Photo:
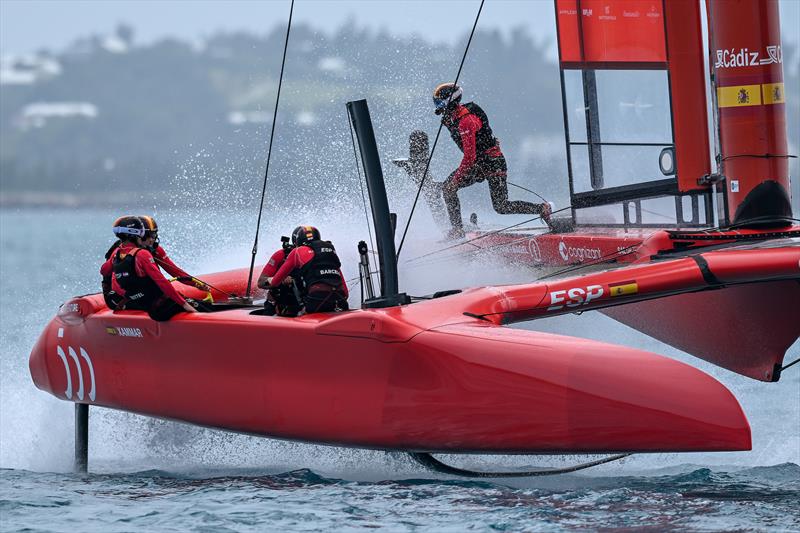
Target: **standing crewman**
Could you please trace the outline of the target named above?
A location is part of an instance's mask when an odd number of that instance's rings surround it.
[[[449,238],[462,238],[464,234],[458,190],[488,179],[492,204],[495,211],[500,214],[539,214],[543,220],[549,224],[549,217],[553,209],[552,203],[547,202],[540,204],[522,201],[512,201],[508,200],[507,164],[498,142],[494,136],[485,112],[476,104],[472,102],[461,105],[462,88],[454,83],[444,83],[437,86],[433,94],[435,113],[442,116],[442,123],[448,130],[452,138],[464,155],[458,168],[448,177],[443,186],[443,195],[452,228],[448,234]]]
[[[124,216],[115,221],[113,231],[119,239],[106,255],[107,260],[100,269],[103,280],[104,297],[111,308],[117,310],[145,310],[154,320],[165,321],[181,311],[198,312],[195,308],[180,295],[160,271],[159,265],[172,275],[178,276],[183,283],[205,290],[210,290],[206,284],[189,276],[168,258],[165,251],[159,246],[157,225],[151,216]]]
[[[278,287],[270,288],[270,282],[295,247],[288,237],[281,237],[282,247],[273,254],[265,265],[257,281],[257,286],[263,289],[268,289],[267,298],[264,303],[264,314],[268,316],[296,317],[302,308],[301,298],[302,288],[297,285],[300,281],[288,275],[283,282]]]
[[[275,289],[291,278],[300,281],[304,288],[303,301],[306,313],[349,310],[347,299],[349,292],[341,270],[341,263],[331,242],[322,240],[318,229],[312,226],[298,226],[293,232],[291,237],[294,248],[270,281],[269,289]]]

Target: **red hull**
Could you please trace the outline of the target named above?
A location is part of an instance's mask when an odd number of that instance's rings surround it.
[[[397,308],[314,315],[292,319],[252,315],[245,309],[179,316],[167,323],[156,323],[140,312],[109,312],[98,295],[70,301],[47,327],[31,354],[30,366],[35,385],[59,398],[248,433],[327,444],[410,451],[500,453],[740,450],[750,449],[750,428],[734,396],[713,378],[685,364],[642,351],[592,341],[501,327],[498,323],[464,316],[463,311],[478,313],[505,312],[513,302],[513,287],[472,289],[456,295]],[[242,290],[244,271],[208,276],[209,282],[225,290]],[[534,284],[526,292],[543,297],[548,287]]]

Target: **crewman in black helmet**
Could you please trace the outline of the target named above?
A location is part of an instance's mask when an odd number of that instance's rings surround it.
[[[312,226],[299,226],[293,231],[291,239],[294,247],[283,264],[269,281],[269,287],[275,289],[292,278],[301,281],[304,288],[303,301],[306,313],[338,311],[349,309],[347,299],[349,292],[341,270],[341,263],[331,242],[322,240],[318,229]]]
[[[158,267],[162,267],[171,274],[179,276],[183,283],[208,291],[208,285],[189,276],[172,262],[159,245],[158,236],[158,228],[153,218],[148,216],[122,216],[114,222],[114,234],[119,238],[106,255],[106,261],[100,269],[103,280],[103,288],[106,301],[111,309],[146,310],[154,320],[167,320],[179,312],[197,312],[196,308],[180,294],[162,274]]]
[[[463,153],[463,158],[459,166],[445,181],[442,191],[452,228],[448,234],[449,238],[462,238],[464,234],[458,190],[488,179],[492,204],[495,211],[501,214],[539,214],[547,224],[554,206],[549,202],[538,204],[522,201],[512,201],[508,200],[507,164],[498,142],[494,136],[486,114],[478,105],[472,102],[461,104],[463,92],[461,87],[453,83],[444,83],[437,86],[433,94],[435,113],[442,116],[441,122],[448,130],[454,142]]]
[[[203,282],[191,276],[174,263],[160,244],[158,237],[158,227],[154,217],[140,215],[138,216],[124,216],[117,219],[113,226],[113,231],[117,239],[105,254],[105,258],[107,262],[122,243],[121,232],[126,231],[122,229],[130,223],[136,225],[139,221],[147,227],[146,234],[154,238],[153,244],[149,249],[156,264],[170,275],[185,285],[192,286],[206,292],[210,291],[210,287]],[[112,267],[104,265],[104,271],[101,286],[106,304],[111,309],[117,309],[117,305],[124,299],[112,289]]]

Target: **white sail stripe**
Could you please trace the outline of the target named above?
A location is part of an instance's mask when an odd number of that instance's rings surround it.
[[[92,363],[86,351],[80,346],[80,354],[85,360],[87,364],[90,373],[91,381],[91,388],[89,392],[89,398],[91,401],[95,401],[96,395],[96,387],[95,376]]]
[[[75,351],[72,347],[68,347],[68,352],[70,356],[74,361],[76,366],[79,380],[79,385],[77,393],[78,400],[83,400],[84,394],[84,388],[82,372],[81,366],[79,360]]]
[[[62,348],[59,345],[57,348],[57,352],[63,363],[65,368],[67,383],[67,387],[65,391],[65,395],[67,399],[72,399],[72,387],[70,371],[66,356]]]

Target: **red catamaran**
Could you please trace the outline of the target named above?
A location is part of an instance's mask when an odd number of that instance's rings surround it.
[[[180,315],[165,324],[152,321],[141,311],[109,311],[100,295],[79,296],[63,304],[32,350],[29,370],[37,387],[76,405],[76,465],[85,469],[88,405],[101,406],[263,436],[335,445],[405,451],[433,469],[465,475],[485,475],[442,465],[431,453],[557,454],[610,453],[618,455],[566,469],[525,472],[536,475],[574,470],[637,452],[726,451],[751,449],[750,427],[737,401],[721,383],[687,364],[644,351],[572,337],[506,328],[506,324],[595,308],[639,330],[725,368],[761,381],[779,380],[785,352],[800,335],[800,231],[791,214],[777,2],[708,0],[713,108],[719,135],[719,169],[711,171],[699,2],[650,0],[556,0],[572,209],[564,232],[539,235],[524,232],[475,234],[476,241],[527,263],[561,265],[616,262],[613,269],[519,285],[443,291],[416,302],[398,291],[395,246],[378,154],[365,100],[348,104],[368,182],[381,264],[381,295],[367,299],[360,310],[289,318],[262,316],[255,306],[226,299],[226,293],[243,294],[251,281],[247,269],[206,275],[217,303],[213,313]],[[666,82],[670,138],[647,143],[610,138],[603,129],[604,109],[600,104],[606,74]],[[645,220],[649,204],[671,204],[676,220],[666,229]],[[635,152],[639,166],[625,174],[614,173],[612,160]],[[599,208],[618,217],[600,227],[590,221]],[[585,111],[576,125],[569,111],[575,97]],[[658,167],[658,180],[653,172],[637,173],[641,165]]]

